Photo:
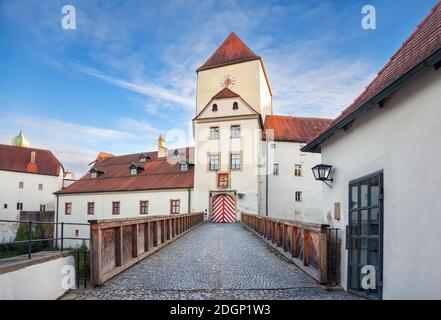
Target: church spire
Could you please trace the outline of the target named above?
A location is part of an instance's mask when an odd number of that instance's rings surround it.
[[[29,147],[30,143],[29,142],[26,138],[23,133],[23,129],[21,129],[18,135],[12,139],[11,143],[13,146],[24,147]]]

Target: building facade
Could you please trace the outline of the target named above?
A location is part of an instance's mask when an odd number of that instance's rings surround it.
[[[362,94],[323,132],[304,147],[304,151],[321,151],[323,164],[332,165],[332,189],[323,184],[323,212],[328,223],[342,231],[341,263],[341,282],[344,287],[354,293],[376,299],[441,299],[441,258],[439,254],[440,240],[441,211],[436,201],[441,189],[441,179],[437,169],[441,161],[441,149],[437,146],[441,133],[441,110],[439,106],[441,99],[441,3],[431,13],[403,45]]]
[[[55,211],[55,197],[53,193],[61,189],[63,185],[64,170],[61,164],[55,156],[48,150],[38,149],[29,147],[29,143],[21,130],[19,135],[13,139],[12,145],[6,145],[0,144],[0,220],[19,220],[21,211]],[[11,223],[0,223],[0,241],[5,242],[13,240],[19,224]]]

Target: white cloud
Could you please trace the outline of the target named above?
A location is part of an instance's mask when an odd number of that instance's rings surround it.
[[[194,108],[194,100],[190,97],[180,95],[174,91],[151,83],[143,82],[130,82],[125,80],[112,77],[105,74],[93,68],[79,65],[78,68],[81,72],[105,81],[117,86],[149,97],[156,98],[161,100],[170,101],[189,108]]]
[[[100,151],[104,151],[117,154],[136,152],[143,151],[147,146],[154,147],[153,141],[158,130],[153,127],[146,122],[138,122],[135,120],[125,119],[121,119],[118,124],[122,129],[120,130],[95,127],[76,124],[58,120],[32,116],[27,116],[11,113],[0,113],[0,143],[10,144],[11,138],[18,133],[20,126],[23,126],[25,135],[30,141],[32,147],[47,149],[51,150],[63,164],[66,169],[72,171],[77,178],[81,177],[87,169],[87,164],[94,160]],[[150,145],[146,145],[148,140],[151,140]]]

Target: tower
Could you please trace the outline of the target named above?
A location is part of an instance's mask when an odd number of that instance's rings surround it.
[[[194,187],[195,191],[194,211],[207,211],[215,222],[229,222],[239,219],[240,212],[258,213],[260,197],[259,164],[261,153],[261,131],[264,118],[268,115],[272,114],[271,91],[262,58],[255,54],[235,33],[231,33],[213,54],[197,71],[196,117],[194,118],[195,154],[196,158]]]

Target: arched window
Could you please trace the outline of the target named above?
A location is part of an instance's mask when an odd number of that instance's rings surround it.
[[[233,105],[233,110],[238,110],[239,107],[237,102],[234,102]]]
[[[212,107],[212,111],[214,112],[218,111],[218,107],[217,104],[213,104]]]

